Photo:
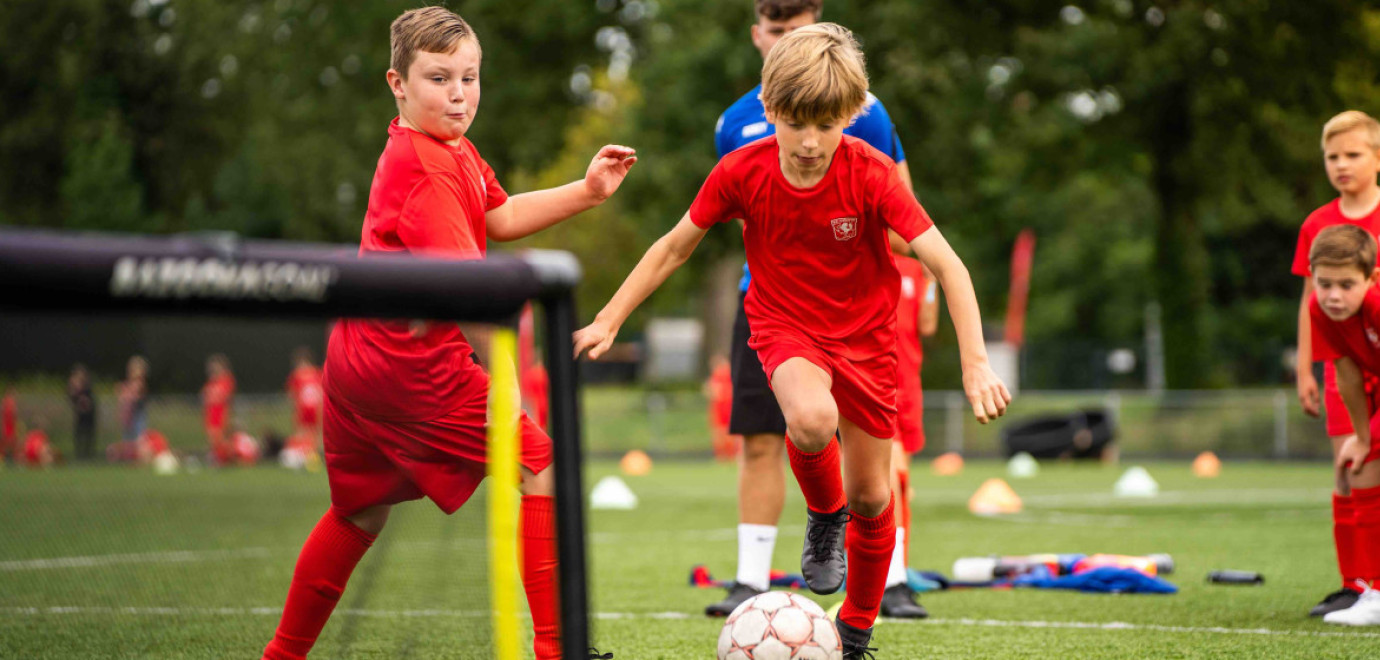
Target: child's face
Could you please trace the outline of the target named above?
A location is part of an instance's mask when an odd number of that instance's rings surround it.
[[[802,122],[784,118],[768,113],[767,120],[775,125],[777,140],[782,157],[783,165],[802,175],[819,175],[826,171],[849,122],[843,118],[818,122]]]
[[[1351,266],[1318,266],[1313,269],[1314,286],[1320,307],[1329,318],[1335,321],[1343,321],[1358,313],[1367,291],[1376,282],[1380,269],[1368,274],[1357,267]]]
[[[784,20],[772,20],[758,15],[758,21],[751,27],[751,33],[753,44],[759,51],[764,60],[774,45],[784,36],[797,28],[815,24],[813,12],[806,11]]]
[[[405,79],[390,69],[388,80],[403,119],[410,126],[448,144],[458,144],[471,124],[478,109],[480,98],[479,72],[482,57],[477,43],[473,38],[465,38],[452,53],[417,52]]]
[[[1356,195],[1376,186],[1377,175],[1380,171],[1380,155],[1374,147],[1370,145],[1365,130],[1356,129],[1332,136],[1326,143],[1324,150],[1325,165],[1329,180],[1335,189],[1343,195]]]

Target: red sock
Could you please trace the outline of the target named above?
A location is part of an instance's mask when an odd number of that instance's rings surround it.
[[[559,597],[557,579],[557,554],[554,505],[554,496],[523,496],[521,510],[522,558],[523,581],[533,621],[535,656],[537,660],[558,660],[562,657],[559,624]]]
[[[846,597],[839,614],[839,620],[857,628],[866,629],[872,627],[878,615],[887,575],[895,544],[894,498],[884,511],[874,518],[864,517],[854,512],[847,528],[847,547],[848,575]]]
[[[1353,497],[1333,493],[1334,540],[1343,589],[1357,589],[1354,582],[1359,576],[1356,569],[1355,526],[1355,514]]]
[[[900,469],[898,474],[899,492],[893,494],[893,500],[896,504],[896,528],[905,528],[903,558],[908,560],[910,554],[909,550],[911,546],[911,508],[907,494],[909,487],[909,469]]]
[[[1380,487],[1352,490],[1352,497],[1355,514],[1354,548],[1356,577],[1376,586],[1380,586],[1380,545]]]
[[[833,513],[846,505],[846,497],[842,486],[841,467],[838,443],[832,438],[825,449],[815,453],[804,453],[787,436],[786,441],[790,465],[807,503],[808,508],[818,513]]]
[[[311,649],[340,598],[351,574],[359,561],[377,537],[362,531],[331,507],[321,519],[311,533],[300,553],[282,617],[274,638],[264,651],[263,660],[303,660]]]

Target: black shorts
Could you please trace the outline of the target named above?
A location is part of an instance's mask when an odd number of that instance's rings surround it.
[[[750,332],[743,305],[743,294],[740,294],[739,304],[734,323],[731,352],[732,406],[729,433],[737,435],[771,434],[782,435],[786,434],[786,424],[783,414],[771,389],[757,354],[748,344]]]

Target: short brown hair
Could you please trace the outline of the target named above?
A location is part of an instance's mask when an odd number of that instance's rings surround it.
[[[770,51],[763,66],[761,99],[766,110],[781,117],[803,122],[818,122],[850,119],[863,109],[867,99],[868,83],[863,54],[856,40],[848,29],[833,23],[819,23],[797,29],[784,36]]]
[[[1364,112],[1355,110],[1348,110],[1334,116],[1324,125],[1321,143],[1324,151],[1328,140],[1337,135],[1357,129],[1364,129],[1370,148],[1380,150],[1380,122]]]
[[[1356,225],[1342,224],[1328,227],[1319,232],[1312,243],[1309,254],[1310,266],[1315,269],[1320,266],[1343,267],[1356,267],[1368,276],[1375,269],[1377,254],[1377,244],[1375,238],[1366,230]]]
[[[443,7],[430,6],[406,11],[392,22],[390,34],[391,57],[389,66],[405,79],[416,52],[452,53],[462,40],[473,39],[478,46],[477,36],[471,27],[459,16]]]
[[[755,7],[756,15],[767,20],[778,21],[784,21],[806,12],[811,12],[814,20],[818,20],[822,14],[822,0],[755,0]]]

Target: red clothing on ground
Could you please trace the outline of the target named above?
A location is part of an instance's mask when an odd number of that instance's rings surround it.
[[[912,258],[894,255],[894,260],[901,277],[901,285],[897,308],[897,353],[898,357],[897,428],[896,440],[902,443],[903,450],[911,455],[923,450],[925,439],[923,425],[923,399],[921,373],[923,358],[923,347],[920,335],[919,316],[927,284],[922,263]]]
[[[50,456],[50,444],[46,432],[40,429],[33,429],[26,434],[22,452],[23,461],[29,465],[42,465],[45,456]]]
[[[1380,393],[1377,381],[1380,376],[1380,289],[1372,288],[1367,290],[1361,306],[1357,313],[1342,321],[1334,321],[1324,313],[1315,295],[1309,300],[1309,307],[1312,335],[1312,360],[1330,363],[1342,357],[1350,358],[1360,368],[1365,384],[1369,411],[1372,416],[1370,425],[1372,436],[1371,451],[1367,461],[1380,459],[1380,443],[1376,439],[1375,433],[1380,430],[1380,415],[1376,415]]]
[[[207,430],[223,430],[226,424],[231,401],[234,395],[236,387],[235,378],[228,373],[208,379],[202,390],[204,408],[204,420]]]
[[[362,231],[360,255],[409,253],[475,259],[483,257],[486,247],[485,214],[508,200],[493,171],[467,139],[454,148],[416,131],[399,126],[396,119],[388,126],[389,139],[377,165]],[[329,341],[325,377],[325,392],[353,410],[377,419],[419,421],[442,417],[462,404],[475,373],[483,373],[471,357],[472,349],[455,323],[344,319],[336,324]]]
[[[776,367],[788,357],[805,357],[832,374],[836,391],[842,386],[866,394],[862,409],[839,411],[870,434],[888,439],[894,435],[896,352],[895,341],[896,303],[901,281],[891,258],[886,230],[889,226],[910,242],[934,224],[911,192],[901,182],[894,162],[859,139],[844,135],[821,182],[808,188],[794,188],[781,172],[776,136],[770,136],[728,154],[711,171],[690,209],[690,219],[701,228],[738,218],[744,219],[743,237],[754,282],[743,303],[753,332],[749,344],[760,356],[769,380]],[[856,376],[863,380],[849,385],[842,381]]]
[[[294,402],[296,421],[299,426],[315,426],[319,423],[324,394],[320,369],[305,364],[295,368],[291,373],[286,384],[286,389]]]
[[[1339,197],[1310,213],[1301,227],[1291,269],[1296,276],[1307,277],[1311,275],[1309,256],[1312,242],[1319,232],[1331,225],[1350,224],[1361,226],[1380,240],[1380,207],[1361,218],[1350,218],[1342,214]],[[1326,427],[1329,437],[1349,436],[1353,431],[1351,423],[1336,387],[1335,372],[1329,364],[1324,373],[1323,398],[1326,415]]]

